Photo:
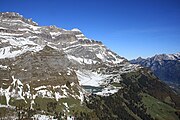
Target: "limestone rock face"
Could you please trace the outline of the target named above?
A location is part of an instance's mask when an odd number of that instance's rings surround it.
[[[7,99],[15,96],[19,96],[19,99],[24,99],[26,102],[28,98],[32,102],[40,95],[45,97],[52,98],[60,99],[62,96],[67,98],[71,96],[75,99],[82,100],[82,94],[84,94],[82,86],[86,85],[93,86],[102,86],[107,87],[112,82],[118,82],[122,80],[120,74],[132,71],[139,69],[139,66],[130,64],[125,58],[121,57],[107,48],[107,47],[102,44],[102,42],[87,38],[80,30],[76,28],[71,30],[67,30],[53,26],[40,26],[36,23],[30,19],[26,19],[21,15],[17,13],[11,12],[7,12],[5,13],[0,13],[0,73],[1,89],[1,94],[7,97],[5,98]],[[62,88],[63,85],[70,89],[66,91]],[[116,91],[120,88],[110,87]],[[6,101],[8,106],[12,101]],[[56,98],[58,93],[61,97]],[[71,91],[70,88],[74,88]],[[27,97],[27,91],[29,97]],[[107,93],[111,95],[111,92]],[[54,92],[57,90],[58,92]]]

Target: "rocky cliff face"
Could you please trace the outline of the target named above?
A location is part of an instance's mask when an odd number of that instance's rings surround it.
[[[123,98],[131,91],[138,89],[138,93],[132,93],[138,96],[147,94],[151,97],[155,97],[157,100],[165,102],[170,105],[173,115],[177,117],[174,112],[177,110],[172,107],[180,107],[177,98],[179,97],[170,90],[165,92],[166,96],[159,98],[144,87],[151,80],[160,83],[157,79],[153,79],[153,75],[148,73],[148,72],[138,65],[131,64],[124,58],[111,51],[99,41],[96,41],[85,37],[85,35],[78,29],[67,30],[55,27],[56,26],[38,26],[38,24],[29,19],[22,18],[24,17],[16,13],[8,12],[4,13],[0,13],[0,92],[0,117],[4,119],[20,118],[36,118],[39,114],[43,115],[48,114],[52,116],[63,118],[68,115],[76,116],[79,119],[105,119],[103,117],[106,113],[101,112],[97,114],[94,107],[97,103],[93,101],[97,99],[103,101],[101,98],[112,98],[109,96],[118,96],[112,104],[118,103],[118,99],[122,99],[119,110],[123,110],[129,118],[139,119],[144,117],[140,115],[134,115],[137,113],[130,108],[136,104],[128,104],[131,103],[129,98]],[[111,112],[111,109],[107,109],[108,113],[114,119],[121,118],[117,112]],[[141,78],[143,74],[150,77],[144,77],[144,82]],[[144,116],[150,119],[154,114],[149,117],[145,112]],[[105,99],[105,103],[103,103],[103,106],[109,105]],[[161,88],[168,87],[160,84]],[[88,95],[93,94],[92,100]],[[131,95],[132,99],[136,99],[137,98]],[[135,85],[132,83],[140,83]],[[19,113],[17,117],[17,112]]]

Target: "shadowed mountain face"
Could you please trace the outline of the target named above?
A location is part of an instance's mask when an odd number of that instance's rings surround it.
[[[138,65],[131,64],[127,60],[108,49],[102,42],[87,38],[85,36],[79,29],[66,30],[52,26],[38,26],[38,24],[29,19],[27,19],[17,13],[9,12],[5,13],[0,13],[0,96],[0,118],[9,120],[10,119],[53,119],[66,119],[70,116],[80,119],[101,119],[99,120],[106,119],[110,120],[115,119],[168,119],[177,120],[179,114],[178,110],[180,106],[179,100],[179,96],[174,93],[169,87],[162,83],[148,70]],[[161,110],[164,112],[159,112]]]

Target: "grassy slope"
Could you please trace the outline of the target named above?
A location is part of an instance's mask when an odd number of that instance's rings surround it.
[[[172,107],[162,102],[161,102],[157,99],[149,95],[144,93],[143,95],[142,93],[143,98],[142,96],[142,101],[147,108],[147,113],[151,115],[154,119],[163,120],[179,120],[176,114],[175,113],[176,110]]]

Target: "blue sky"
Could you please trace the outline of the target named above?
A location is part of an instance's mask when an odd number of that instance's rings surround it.
[[[106,46],[112,50],[120,55],[130,59],[136,58],[140,56],[145,57],[152,56],[156,54],[165,53],[173,53],[180,52],[180,0],[0,0],[0,11],[3,12],[12,11],[17,12],[21,14],[27,18],[31,18],[38,23],[43,26],[50,25],[55,25],[59,27],[67,29],[78,28],[88,37],[93,39],[102,41]]]

